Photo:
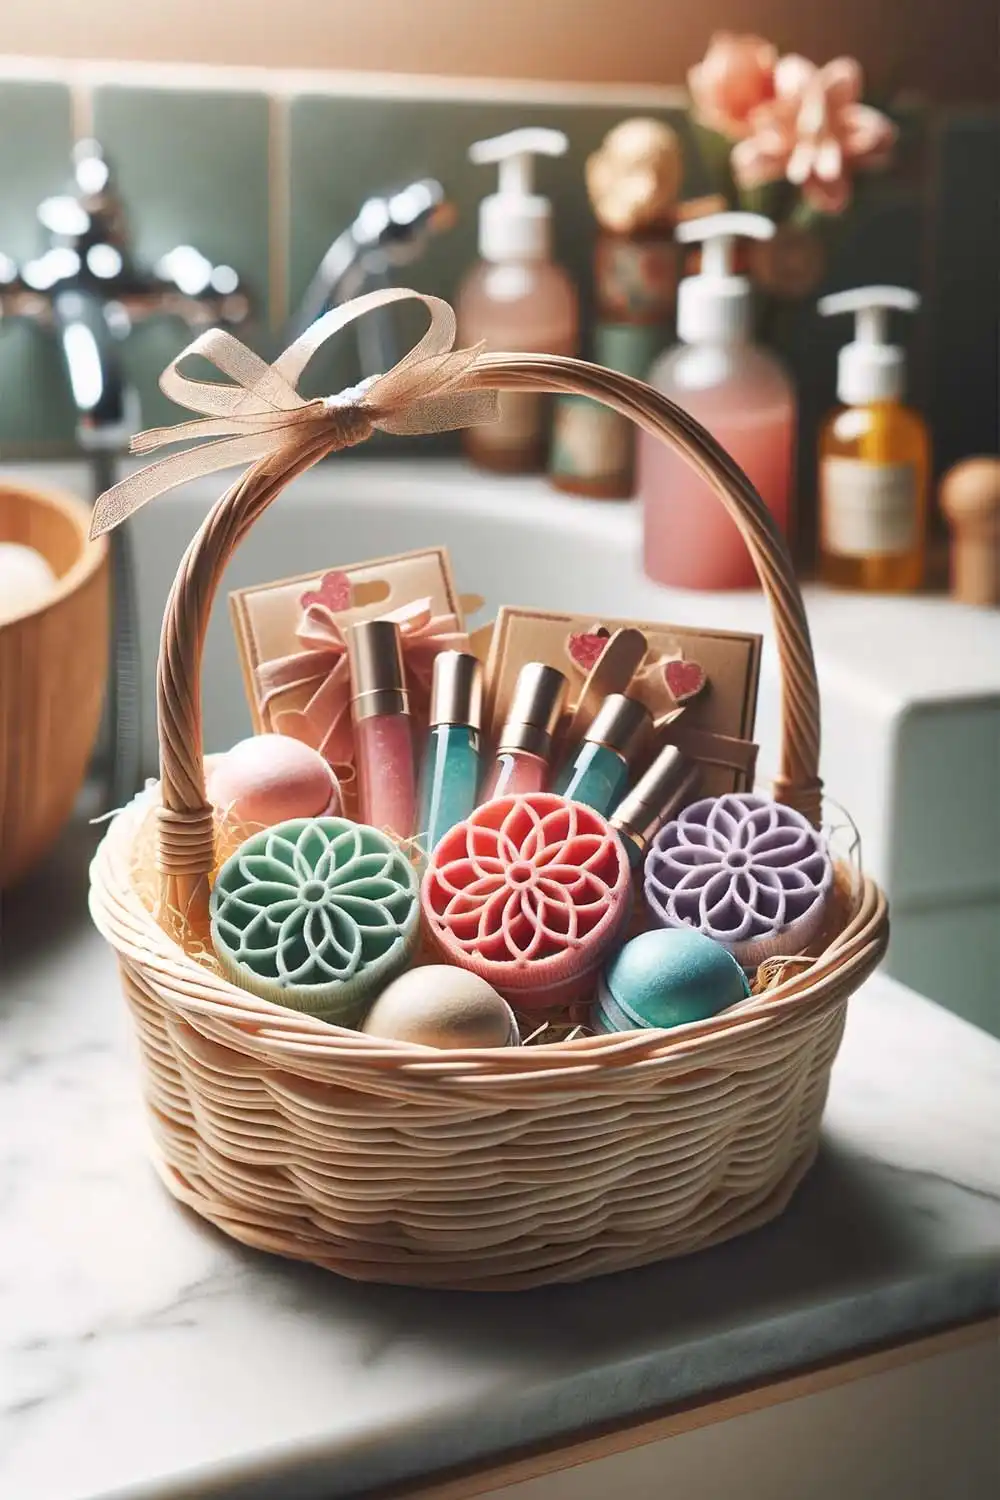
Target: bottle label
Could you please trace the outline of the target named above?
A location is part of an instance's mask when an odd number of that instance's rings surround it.
[[[555,474],[582,479],[616,481],[628,478],[631,472],[634,430],[628,419],[597,403],[586,399],[565,398],[556,404],[550,469]]]
[[[527,449],[541,441],[545,419],[545,398],[541,393],[503,391],[499,397],[500,415],[496,422],[482,424],[475,429],[475,444],[485,449],[498,450]]]
[[[847,557],[883,556],[906,553],[917,545],[917,475],[912,464],[876,464],[857,459],[830,457],[822,463],[822,544],[826,552]]]
[[[676,302],[679,251],[671,235],[627,236],[603,234],[598,237],[595,252],[595,271],[596,291],[601,317],[609,321],[633,324],[659,324],[672,318]],[[640,373],[646,373],[649,360]]]

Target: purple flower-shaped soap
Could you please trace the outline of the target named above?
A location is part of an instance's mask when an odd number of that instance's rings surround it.
[[[771,954],[801,952],[818,933],[832,886],[833,870],[825,839],[801,814],[789,807],[756,794],[731,794],[696,801],[659,832],[647,854],[644,870],[644,894],[654,922],[663,927],[689,926],[720,942],[751,973]]]

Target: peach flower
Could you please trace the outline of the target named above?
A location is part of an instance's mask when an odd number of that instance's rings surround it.
[[[813,209],[830,214],[841,213],[850,201],[852,172],[875,168],[887,160],[895,140],[896,129],[885,115],[859,102],[863,78],[859,64],[853,58],[838,58],[820,68],[800,56],[783,56],[774,71],[775,97],[751,111],[749,134],[735,145],[730,158],[734,175],[741,188],[752,188],[784,178],[801,189],[803,198]]]
[[[778,59],[774,46],[759,36],[719,32],[712,37],[704,60],[688,71],[688,86],[692,101],[692,114],[698,122],[732,140],[740,140],[749,133],[751,112],[774,97],[774,72]]]

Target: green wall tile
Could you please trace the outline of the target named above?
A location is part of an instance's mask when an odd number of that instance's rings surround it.
[[[217,263],[231,263],[246,281],[254,306],[253,320],[238,332],[250,343],[260,343],[268,312],[268,103],[264,95],[109,87],[97,89],[94,101],[95,132],[113,163],[127,210],[135,254],[149,265],[178,243],[191,243]],[[126,368],[140,395],[143,426],[179,420],[178,408],[161,395],[156,384],[164,365],[190,340],[191,333],[177,320],[157,320],[135,329],[125,345]]]
[[[978,902],[967,901],[955,906],[938,905],[913,909],[893,907],[891,915],[892,932],[885,971],[919,993],[927,995],[956,1014],[1000,1038],[1000,1001],[997,994],[996,977],[1000,964],[1000,907],[995,899]]]
[[[928,316],[930,335],[929,381],[931,409],[934,417],[936,466],[939,472],[968,455],[1000,452],[1000,363],[997,356],[997,329],[1000,322],[1000,195],[1000,110],[943,116],[936,131],[933,192],[934,218],[930,249],[931,303]]]
[[[887,815],[896,831],[887,883],[895,901],[930,903],[936,895],[949,900],[991,898],[1000,906],[1000,797],[1000,703],[986,698],[912,704],[899,723],[896,739],[896,771],[893,801]],[[939,794],[944,773],[949,785],[963,789],[960,799]]]
[[[42,231],[36,220],[36,207],[43,197],[61,190],[69,173],[70,127],[70,102],[68,89],[58,84],[0,80],[0,251],[20,262],[40,251]],[[0,324],[0,451],[23,445],[71,441],[74,422],[56,341],[39,329],[14,321]]]

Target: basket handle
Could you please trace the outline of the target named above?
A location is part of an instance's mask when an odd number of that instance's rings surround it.
[[[184,554],[168,598],[163,623],[157,673],[157,708],[162,787],[158,856],[161,879],[160,921],[174,914],[189,930],[204,931],[207,925],[209,882],[215,859],[213,814],[205,790],[200,682],[203,648],[209,617],[225,565],[252,526],[290,480],[354,438],[325,428],[252,468],[213,506]],[[820,718],[817,679],[805,609],[788,550],[774,519],[742,471],[699,423],[648,385],[632,377],[568,357],[544,355],[481,354],[465,379],[471,388],[581,394],[609,406],[681,453],[715,492],[741,531],[771,606],[781,669],[781,749],[773,795],[819,823],[822,786],[819,777]]]

